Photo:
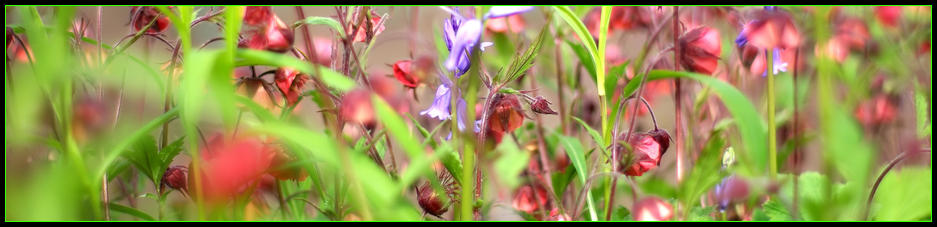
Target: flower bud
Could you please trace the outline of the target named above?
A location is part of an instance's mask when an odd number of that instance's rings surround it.
[[[170,23],[169,18],[164,15],[157,10],[156,7],[148,6],[139,7],[137,6],[131,6],[131,21],[133,28],[134,33],[138,32],[145,27],[152,21],[156,18],[156,22],[145,32],[148,34],[156,34],[160,33],[166,29]]]
[[[434,190],[428,182],[423,184],[417,188],[417,192],[418,202],[421,208],[426,212],[430,214],[438,217],[448,211],[448,204],[444,204],[437,193]]]
[[[721,53],[721,43],[719,34],[717,30],[709,27],[698,27],[681,36],[679,40],[679,49],[680,62],[686,69],[703,74],[712,74],[716,69],[718,65],[718,60]]]
[[[531,104],[531,110],[536,113],[543,114],[550,114],[554,115],[559,114],[555,111],[553,110],[548,106],[552,103],[547,100],[541,96],[537,96]]]
[[[160,192],[164,192],[167,186],[172,189],[181,191],[187,194],[187,185],[188,179],[187,175],[188,169],[184,166],[172,166],[165,171],[160,181]]]
[[[633,219],[636,221],[666,221],[672,218],[673,214],[673,209],[671,205],[667,202],[659,198],[655,197],[647,197],[636,202],[632,210]]]

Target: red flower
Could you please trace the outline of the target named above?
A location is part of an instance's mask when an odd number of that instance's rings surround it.
[[[148,29],[145,33],[152,34],[156,34],[160,33],[165,30],[168,26],[170,22],[168,18],[157,10],[156,7],[146,6],[141,7],[135,6],[131,6],[131,23],[133,26],[133,30],[135,33],[138,32],[145,27],[152,21],[156,19],[155,24]]]
[[[524,30],[525,26],[525,20],[520,14],[516,14],[511,16],[506,17],[494,18],[487,20],[485,27],[487,31],[494,33],[506,33],[509,29],[513,33],[518,33]]]
[[[497,145],[500,141],[505,133],[509,133],[520,127],[523,123],[524,117],[520,103],[518,99],[515,95],[507,95],[498,93],[492,100],[491,105],[492,108],[489,113],[488,124],[488,135],[491,135]]]
[[[274,52],[283,53],[289,51],[292,47],[294,39],[294,35],[291,29],[282,22],[276,15],[272,13],[270,7],[246,7],[244,20],[244,30],[247,35],[246,39],[239,41],[238,46],[244,48],[273,51]]]
[[[661,157],[669,146],[670,138],[669,134],[662,130],[655,130],[648,133],[639,133],[632,136],[629,142],[631,149],[624,156],[620,161],[619,170],[630,176],[640,176],[644,173],[656,167],[660,164]],[[618,153],[626,148],[620,147]]]
[[[652,16],[649,8],[636,6],[617,6],[612,8],[612,11],[610,15],[609,30],[627,30],[638,27],[645,28],[649,27],[651,18]],[[589,31],[594,37],[598,37],[601,17],[601,9],[597,6],[587,14],[584,23]]]
[[[275,77],[275,81],[279,89],[286,98],[289,105],[295,105],[299,100],[299,96],[305,83],[308,79],[308,77],[304,75],[293,69],[284,67],[276,70]]]
[[[718,65],[718,60],[721,53],[721,41],[718,31],[709,27],[698,27],[681,36],[679,40],[680,62],[686,69],[703,74],[712,74],[716,69]]]
[[[636,202],[632,210],[633,219],[636,221],[667,221],[673,217],[673,209],[671,205],[667,202],[659,198],[655,197],[647,197]]]
[[[354,37],[354,42],[365,42],[369,41],[368,31],[365,29],[369,26],[367,22],[362,21],[355,30],[350,23],[346,29],[348,33]],[[370,25],[372,29],[370,38],[381,33],[385,30],[385,26],[382,24],[377,24],[381,21],[381,17],[376,13],[372,11]]]
[[[902,8],[901,6],[877,6],[874,11],[878,20],[883,24],[889,27],[896,27],[898,24],[901,16]]]
[[[374,112],[371,101],[371,92],[368,90],[363,88],[359,88],[346,93],[342,98],[339,111],[342,119],[347,122],[361,124],[366,126],[374,124],[375,119]]]
[[[836,33],[835,38],[848,45],[849,48],[855,51],[861,51],[865,49],[867,41],[871,38],[866,24],[861,20],[853,18],[846,18],[836,25]]]
[[[822,46],[819,43],[815,50],[815,54],[818,56],[825,56],[830,58],[838,62],[842,62],[848,57],[849,51],[849,47],[847,43],[843,40],[837,37],[832,37],[826,44]]]
[[[411,72],[411,60],[401,60],[393,64],[394,77],[399,81],[405,86],[411,88],[415,88],[418,84],[420,79],[412,77]]]
[[[736,42],[741,45],[745,44],[750,45],[762,50],[770,50],[774,48],[779,48],[786,49],[796,47],[800,44],[800,34],[790,16],[786,13],[782,11],[766,10],[759,13],[757,19],[745,25]]]
[[[522,186],[516,190],[512,203],[513,206],[516,210],[525,212],[529,214],[534,214],[538,210],[542,208],[545,210],[549,210],[549,206],[551,206],[547,191],[542,187],[538,185],[527,184]]]
[[[275,154],[270,148],[266,147],[259,140],[247,138],[236,138],[228,141],[221,135],[216,135],[201,152],[200,168],[202,192],[207,202],[214,203],[229,201],[234,197],[246,193],[259,184],[263,176],[268,171]],[[194,185],[191,181],[188,185]],[[190,181],[195,179],[190,177]]]
[[[859,105],[856,109],[854,114],[860,123],[868,127],[872,127],[877,126],[894,121],[897,115],[897,108],[896,104],[897,97],[890,96],[885,94],[881,94],[859,104]]]

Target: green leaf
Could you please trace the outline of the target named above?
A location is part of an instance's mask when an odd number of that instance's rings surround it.
[[[711,136],[692,169],[683,181],[679,186],[679,191],[678,198],[684,204],[690,204],[704,194],[711,188],[717,184],[723,178],[720,169],[722,162],[721,158],[725,144],[724,139],[720,136],[721,132],[715,131]]]
[[[503,68],[502,71],[498,73],[494,79],[496,84],[501,84],[513,81],[525,73],[531,67],[532,67],[535,60],[539,53],[544,41],[549,34],[548,30],[549,26],[544,26],[539,32],[537,37],[523,53],[514,57],[509,64],[505,71]]]
[[[591,76],[590,78],[595,82],[597,82],[596,75],[595,61],[592,56],[585,47],[581,44],[576,44],[571,41],[567,40],[566,42],[571,48],[577,57],[579,61]]]
[[[914,221],[922,219],[932,217],[932,169],[928,167],[918,166],[908,166],[889,173],[885,177],[880,184],[874,198],[873,205],[875,211],[872,214],[873,220],[878,221]]]
[[[519,185],[519,174],[527,167],[531,154],[527,152],[520,150],[512,137],[506,137],[495,149],[501,156],[495,161],[494,166],[495,169],[498,174],[497,179],[504,183],[508,188],[513,190],[515,188]]]
[[[392,138],[396,141],[409,157],[411,161],[416,162],[422,160],[425,156],[424,149],[421,144],[408,129],[403,120],[396,111],[392,108],[380,97],[376,95],[372,95],[372,100],[377,118],[386,128]]]
[[[568,156],[578,175],[581,184],[584,186],[588,178],[587,175],[588,171],[583,148],[578,139],[560,135],[559,139],[565,149]],[[591,190],[587,194],[587,203],[592,220],[597,220],[596,212],[593,204],[592,203],[593,200]]]
[[[595,146],[601,149],[601,151],[605,149],[601,146],[603,145],[603,140],[599,132],[592,128],[585,122],[579,118],[574,116],[572,118],[578,122],[583,128],[587,130],[587,131],[593,139],[594,143],[595,141]]]
[[[182,151],[184,139],[184,136],[180,137],[166,146],[163,150],[159,152],[160,163],[161,171],[165,169],[170,165],[175,157]]]
[[[569,25],[580,40],[584,45],[586,50],[592,58],[594,67],[593,68],[601,69],[603,73],[595,74],[596,75],[602,74],[604,77],[604,62],[598,63],[604,59],[604,56],[598,56],[598,48],[591,34],[581,20],[566,6],[553,6],[557,13],[556,14],[564,20]],[[599,83],[601,88],[605,84]],[[600,80],[604,81],[604,78]]]
[[[698,221],[696,222],[705,221],[714,221],[714,217],[710,216],[714,211],[715,206],[703,207],[697,207],[699,206],[691,208],[692,209],[687,220],[688,221]]]
[[[642,192],[649,194],[656,195],[663,198],[672,198],[677,195],[676,188],[672,185],[671,185],[666,181],[660,178],[649,178],[646,180],[638,184]]]
[[[461,177],[462,170],[463,168],[461,160],[458,153],[456,153],[450,143],[443,143],[434,151],[444,153],[441,159],[444,166],[458,183],[461,184],[462,180]]]
[[[631,221],[632,218],[630,210],[623,206],[619,206],[619,207],[615,209],[614,213],[612,215],[611,221]]]
[[[340,38],[347,34],[344,29],[339,23],[339,22],[332,18],[324,17],[311,16],[301,20],[294,22],[293,27],[294,29],[304,24],[315,25],[324,25],[329,26],[332,30],[336,32],[336,35]]]
[[[179,114],[179,110],[177,108],[173,108],[162,115],[151,121],[127,137],[121,140],[107,152],[101,163],[102,163],[97,170],[94,179],[100,179],[113,161],[133,143],[137,141],[137,139],[147,135],[151,131],[158,127],[165,122],[175,117]]]
[[[756,215],[759,213],[763,214],[767,218],[762,221],[793,221],[792,217],[789,211],[781,204],[776,200],[770,200],[764,204],[762,208],[755,211]]]
[[[133,216],[142,219],[146,221],[155,221],[155,219],[151,216],[137,209],[125,206],[115,203],[112,202],[108,204],[108,205],[111,211],[119,212]]]

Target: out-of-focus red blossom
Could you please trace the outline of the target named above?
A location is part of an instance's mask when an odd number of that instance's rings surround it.
[[[443,203],[438,194],[434,190],[428,182],[420,185],[417,190],[418,203],[424,211],[430,214],[438,217],[448,211],[448,205]]]
[[[288,105],[295,105],[299,100],[299,96],[302,92],[302,89],[308,79],[307,75],[301,74],[296,70],[289,68],[284,67],[278,69],[275,73],[275,81],[279,89],[282,93],[286,97]]]
[[[259,140],[253,138],[243,137],[231,139],[221,135],[215,135],[210,141],[206,148],[200,151],[200,178],[205,201],[212,203],[223,203],[230,200],[234,197],[248,192],[257,185],[261,183],[262,178],[269,169],[276,154],[272,149],[266,146]],[[194,176],[188,180],[194,181]],[[189,169],[194,169],[190,165]],[[189,185],[194,185],[192,181]]]
[[[652,16],[649,8],[636,6],[617,6],[612,8],[612,11],[610,15],[609,31],[616,30],[628,30],[634,28],[648,28],[651,22],[651,18]],[[601,20],[601,11],[600,7],[596,7],[589,12],[583,22],[594,37],[598,37]]]
[[[896,27],[898,24],[901,17],[902,10],[902,6],[877,6],[874,11],[877,18],[880,22],[888,27]]]
[[[21,36],[23,44],[21,44],[18,42],[13,42],[14,40],[12,37],[12,32],[8,33],[11,38],[8,39],[9,44],[7,45],[8,53],[13,53],[13,61],[21,63],[27,63],[35,59],[31,48],[28,42]],[[21,47],[25,46],[25,50]]]
[[[721,53],[721,42],[719,34],[717,30],[709,27],[699,27],[689,31],[680,37],[679,41],[680,62],[686,69],[703,74],[712,74],[716,69],[718,65],[718,60]]]
[[[892,96],[885,94],[879,94],[868,100],[861,102],[856,109],[854,115],[861,124],[867,127],[873,127],[882,125],[894,121],[897,115],[897,96]]]
[[[757,14],[756,20],[746,24],[741,32],[740,37],[744,37],[748,45],[752,45],[757,48],[763,50],[770,50],[774,48],[780,48],[785,49],[797,47],[801,41],[801,37],[790,15],[783,11],[765,10]]]
[[[524,30],[526,24],[524,18],[520,14],[516,14],[508,17],[493,18],[486,21],[486,31],[493,33],[502,33],[506,32],[510,29],[511,33],[518,33]]]
[[[188,195],[188,189],[187,185],[188,179],[188,171],[187,167],[183,166],[172,166],[167,169],[164,173],[160,181],[160,192],[165,192],[166,187],[176,190],[180,190],[184,195]]]
[[[294,39],[293,31],[272,12],[269,5],[261,7],[246,7],[245,12],[245,16],[243,21],[245,26],[243,30],[247,37],[239,41],[238,46],[242,48],[247,48],[261,50],[266,50],[281,53],[289,51],[292,47]]]
[[[146,32],[148,34],[157,34],[163,32],[168,26],[170,22],[168,17],[162,14],[156,7],[148,6],[144,6],[140,7],[136,6],[131,6],[131,22],[133,26],[133,31],[137,32],[144,28],[152,21],[156,19],[155,24],[149,28]]]
[[[315,47],[315,51],[316,63],[326,66],[331,66],[332,51],[333,45],[331,39],[322,37],[314,37],[313,40],[313,44]]]
[[[409,101],[401,88],[394,81],[388,77],[379,75],[373,75],[368,78],[372,89],[376,93],[384,100],[395,110],[399,113],[404,113],[409,112]]]
[[[512,204],[516,210],[531,214],[535,214],[539,209],[550,210],[551,205],[547,190],[541,186],[532,184],[526,184],[516,189]]]
[[[662,156],[669,147],[670,137],[664,130],[654,130],[647,133],[640,133],[634,134],[628,142],[631,147],[631,151],[621,146],[618,150],[619,153],[626,150],[630,153],[618,155],[621,158],[618,170],[630,176],[640,176],[644,173],[658,166]],[[626,138],[619,138],[620,141]]]
[[[921,43],[918,50],[918,54],[921,55],[931,52],[931,42],[928,40],[926,40]]]
[[[411,60],[402,60],[394,63],[392,66],[394,73],[394,77],[401,83],[405,86],[409,88],[415,88],[420,83],[419,78],[415,78],[411,73]]]
[[[840,39],[833,37],[824,45],[818,43],[814,53],[818,56],[825,56],[830,58],[838,62],[842,62],[847,58],[849,51],[849,46]]]
[[[374,124],[374,112],[371,100],[371,92],[363,88],[358,88],[345,94],[342,98],[339,112],[342,119],[346,122],[361,124],[366,126]]]
[[[523,112],[519,99],[514,95],[508,95],[499,93],[493,97],[491,105],[492,109],[490,110],[488,122],[488,133],[494,140],[496,144],[500,142],[505,133],[509,133],[520,127],[522,125],[524,118]]]
[[[862,51],[866,46],[867,41],[871,38],[870,34],[866,25],[862,20],[854,18],[845,18],[837,24],[835,39],[839,39],[848,45],[848,47],[854,51]]]
[[[634,221],[665,221],[670,220],[673,216],[673,210],[671,205],[667,202],[659,198],[655,197],[648,197],[640,200],[635,203],[632,209],[632,213]]]
[[[618,44],[612,43],[608,43],[606,49],[606,54],[605,52],[606,62],[611,63],[606,66],[610,68],[614,66],[619,65],[625,62],[628,59],[621,53],[621,49]]]
[[[80,143],[102,132],[109,126],[112,118],[103,101],[97,98],[87,97],[79,98],[74,105],[74,110],[72,125],[72,131],[76,140]]]
[[[357,29],[354,29],[352,24],[349,24],[346,29],[349,33],[349,35],[353,35],[354,39],[354,42],[365,42],[369,41],[368,38],[367,29],[368,25],[364,20],[358,25]],[[371,20],[372,36],[376,36],[381,33],[385,30],[385,26],[383,24],[379,24],[382,18],[375,12],[372,11],[370,16]]]

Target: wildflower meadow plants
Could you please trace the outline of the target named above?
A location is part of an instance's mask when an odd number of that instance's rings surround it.
[[[932,221],[931,106],[931,6],[922,6],[408,6],[204,6],[138,6],[56,7],[7,6],[5,76],[5,221],[282,221],[794,221]]]

